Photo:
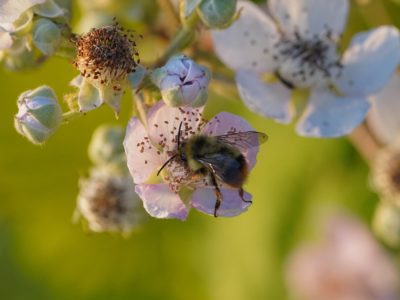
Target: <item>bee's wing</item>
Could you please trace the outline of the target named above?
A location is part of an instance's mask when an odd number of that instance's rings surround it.
[[[254,131],[245,131],[247,132],[242,132],[230,133],[223,135],[216,136],[217,139],[225,143],[227,143],[237,148],[242,151],[245,151],[250,148],[256,147],[265,142],[268,140],[268,136],[265,134],[260,132]]]
[[[211,171],[214,173],[219,180],[228,184],[233,185],[237,185],[242,183],[244,179],[242,178],[243,174],[241,172],[242,166],[235,158],[231,156],[218,153],[211,153],[213,154],[208,154],[197,159],[202,163]]]

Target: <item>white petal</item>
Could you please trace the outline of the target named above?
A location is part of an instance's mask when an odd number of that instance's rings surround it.
[[[37,4],[43,3],[46,1],[44,0],[0,0],[0,23],[11,23],[18,19],[19,16],[24,12],[33,6]]]
[[[187,138],[194,133],[198,133],[201,129],[202,119],[201,115],[203,108],[198,108],[194,109],[190,108],[175,108],[165,105],[163,101],[159,101],[149,112],[148,117],[148,131],[153,144],[158,145],[166,151],[171,151],[176,150],[177,144],[176,138],[177,136],[180,123],[183,123],[181,139]]]
[[[372,97],[372,106],[367,120],[370,127],[381,142],[388,143],[393,141],[400,136],[400,75],[395,74],[392,78],[388,85],[387,85],[377,94]]]
[[[78,102],[79,108],[81,112],[86,112],[95,109],[101,105],[103,103],[100,97],[100,95],[98,89],[96,88],[86,80],[83,79],[81,86],[79,87]]]
[[[269,0],[268,5],[271,13],[278,22],[280,26],[285,33],[290,34],[296,31],[303,37],[312,37],[316,35],[320,36],[329,32],[333,34],[333,37],[337,37],[343,32],[346,22],[349,9],[348,0]]]
[[[296,129],[298,133],[303,136],[316,137],[338,137],[348,134],[363,121],[370,106],[367,100],[361,97],[339,97],[327,91],[318,91],[311,94],[308,106],[298,123]]]
[[[344,54],[342,62],[344,66],[341,76],[335,81],[339,88],[345,95],[367,95],[379,91],[389,80],[396,68],[400,60],[400,42],[399,33],[397,29],[391,26],[382,26],[375,29],[355,35],[350,46]]]
[[[135,190],[136,192],[143,201],[144,207],[148,213],[152,216],[156,218],[174,218],[182,220],[186,219],[188,214],[188,210],[178,195],[169,190],[168,185],[164,184],[139,184],[141,185],[136,185]]]
[[[237,86],[242,99],[248,108],[252,111],[266,117],[271,118],[280,123],[289,123],[292,119],[294,112],[290,101],[291,91],[280,83],[268,84],[263,82],[255,73],[247,71],[237,71],[236,78]]]
[[[10,48],[12,45],[13,41],[9,33],[7,32],[1,32],[0,30],[0,51]]]
[[[127,165],[133,179],[136,184],[140,184],[146,182],[152,174],[156,172],[167,158],[160,153],[150,142],[145,128],[139,120],[134,116],[129,122],[126,131],[126,133],[123,144],[127,159]]]
[[[272,71],[277,67],[277,63],[274,59],[274,45],[280,40],[280,35],[273,21],[258,7],[250,2],[239,1],[238,5],[238,9],[243,9],[238,20],[233,23],[229,28],[222,30],[215,30],[211,32],[215,50],[218,56],[226,65],[235,70],[242,69],[253,70],[260,73],[265,72]]]

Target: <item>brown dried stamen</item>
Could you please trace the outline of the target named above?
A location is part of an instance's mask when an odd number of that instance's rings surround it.
[[[120,82],[126,79],[127,75],[135,70],[140,61],[138,52],[136,47],[135,36],[132,31],[123,29],[116,21],[113,25],[90,30],[87,34],[78,37],[74,40],[77,50],[77,56],[73,63],[80,72],[82,76],[91,81],[95,86],[112,85],[113,89],[117,91],[121,90]]]

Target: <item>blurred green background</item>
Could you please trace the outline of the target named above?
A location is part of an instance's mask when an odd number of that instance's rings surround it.
[[[312,234],[315,217],[322,216],[330,209],[350,212],[369,222],[378,198],[368,188],[368,168],[351,145],[344,139],[325,140],[307,139],[296,136],[293,127],[280,125],[252,114],[236,99],[225,99],[212,95],[209,104],[209,112],[228,111],[240,114],[249,120],[256,129],[267,133],[270,137],[268,143],[262,146],[256,166],[245,188],[253,194],[254,203],[247,213],[231,219],[214,218],[192,211],[187,222],[152,219],[128,239],[108,234],[88,234],[71,221],[78,189],[77,180],[91,166],[87,156],[87,147],[93,130],[102,123],[117,123],[123,126],[128,122],[131,103],[128,95],[124,98],[121,118],[116,122],[111,109],[103,107],[61,128],[44,147],[34,146],[18,135],[13,127],[13,116],[16,112],[16,98],[22,91],[44,84],[52,86],[60,97],[71,90],[67,84],[77,73],[68,61],[53,57],[38,70],[16,74],[0,69],[1,111],[0,128],[0,298],[5,300],[28,299],[52,300],[73,299],[97,300],[106,299],[178,300],[182,299],[207,300],[287,299],[283,278],[285,258],[297,243]],[[359,6],[353,2],[348,29],[345,34],[344,43],[355,33],[373,26],[390,22],[399,23],[400,8],[392,2],[376,0],[367,5]],[[158,55],[163,49],[155,47]]]

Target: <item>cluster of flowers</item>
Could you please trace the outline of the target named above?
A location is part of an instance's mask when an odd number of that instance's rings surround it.
[[[185,219],[190,206],[209,214],[216,214],[215,197],[222,201],[219,216],[235,216],[248,207],[250,196],[241,189],[244,179],[235,184],[226,185],[229,181],[218,168],[228,168],[216,160],[229,159],[227,154],[211,159],[197,156],[196,160],[202,167],[190,163],[188,149],[179,149],[180,140],[189,142],[193,136],[224,136],[237,132],[256,132],[238,116],[222,113],[207,124],[201,113],[208,97],[207,91],[211,75],[207,68],[199,65],[185,55],[172,56],[161,68],[150,70],[140,65],[136,43],[137,35],[123,28],[115,20],[112,25],[94,29],[80,36],[71,33],[67,38],[77,50],[73,63],[80,73],[70,84],[78,89],[68,101],[71,111],[63,114],[53,91],[47,86],[22,93],[18,100],[19,111],[15,118],[16,130],[34,143],[41,144],[72,114],[86,113],[106,103],[119,115],[121,96],[128,87],[139,92],[150,85],[158,88],[162,101],[129,122],[124,143],[128,166],[139,194],[147,211],[154,217]],[[370,107],[376,92],[382,89],[395,71],[400,59],[400,42],[398,30],[391,26],[384,26],[356,35],[343,55],[338,54],[338,40],[344,29],[349,8],[348,0],[322,1],[270,0],[267,12],[249,1],[228,1],[214,6],[207,1],[187,1],[183,15],[189,19],[196,12],[210,30],[216,54],[226,65],[235,71],[238,90],[245,104],[253,111],[282,123],[289,123],[296,115],[300,116],[296,129],[300,135],[316,137],[336,137],[348,134],[363,121]],[[24,5],[4,0],[3,11],[14,16],[4,28],[15,28],[2,33],[2,49],[10,48],[20,38],[16,33],[16,24],[27,15],[43,16],[43,11],[53,12],[52,18],[64,11],[52,1],[24,1]],[[238,167],[236,171],[246,173],[254,166],[258,143],[248,143],[247,148],[231,141],[229,146],[244,157],[243,170]],[[306,90],[308,97],[302,107],[296,107],[291,100],[295,89]],[[161,167],[164,171],[155,183],[153,176]],[[187,187],[191,192],[190,196],[183,192]],[[36,46],[38,39],[32,38]],[[215,176],[209,175],[211,169]],[[45,36],[52,41],[58,40]]]
[[[84,217],[91,231],[116,231],[129,232],[145,219],[141,204],[152,217],[186,220],[191,207],[208,215],[228,217],[239,215],[249,208],[252,196],[241,188],[247,175],[255,165],[260,143],[266,140],[266,135],[255,131],[243,118],[223,111],[208,121],[203,116],[212,72],[183,54],[167,57],[160,67],[152,69],[141,65],[137,48],[138,35],[115,22],[104,27],[94,28],[82,35],[73,34],[69,28],[69,11],[52,0],[0,0],[0,59],[9,70],[35,65],[44,57],[59,53],[68,48],[74,48],[73,64],[80,73],[70,83],[77,90],[66,98],[70,110],[64,114],[53,90],[48,85],[24,92],[18,98],[18,112],[15,117],[15,129],[34,144],[43,144],[63,122],[107,104],[119,116],[121,98],[127,89],[133,90],[139,114],[131,119],[126,129],[103,125],[95,133],[89,148],[90,157],[94,165],[88,178],[81,179],[76,215]],[[234,72],[237,89],[246,106],[253,112],[286,124],[297,118],[296,131],[300,136],[330,138],[350,134],[366,117],[372,106],[367,125],[386,146],[377,157],[374,167],[374,184],[383,199],[375,216],[375,229],[389,245],[400,247],[400,143],[400,122],[397,116],[399,110],[400,78],[395,72],[400,60],[400,37],[398,29],[392,26],[383,26],[355,35],[344,53],[339,52],[339,40],[345,28],[349,7],[348,0],[271,0],[262,8],[249,1],[184,0],[181,15],[186,32],[197,18],[209,29],[216,56]],[[362,292],[371,290],[382,299],[395,299],[396,278],[383,255],[362,227],[345,218],[330,236],[329,240],[317,251],[308,248],[292,259],[289,283],[310,299],[341,299],[342,295],[333,295],[324,288],[332,281],[344,290],[355,291],[351,284],[364,284],[357,295],[343,293],[348,297],[367,299]],[[389,278],[384,283],[376,278],[361,278],[364,271],[369,270],[366,262],[379,257],[383,269],[378,271]],[[352,271],[332,274],[326,271],[333,262]],[[144,101],[142,95],[148,91],[159,96],[149,102]],[[366,257],[349,257],[364,246]],[[359,265],[350,265],[358,259],[363,260]],[[347,249],[347,242],[356,246]]]

